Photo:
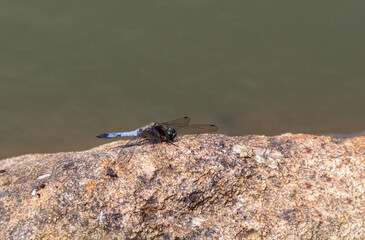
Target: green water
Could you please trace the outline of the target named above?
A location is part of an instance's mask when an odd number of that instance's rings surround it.
[[[0,159],[11,156],[26,153],[83,150],[107,142],[94,137],[98,134],[107,131],[133,130],[151,121],[165,121],[188,115],[196,122],[218,124],[221,133],[232,135],[259,134],[273,135],[286,132],[323,134],[328,133],[351,133],[365,130],[364,92],[365,86],[365,3],[361,1],[209,1],[205,0],[167,1],[39,1],[2,1],[0,11]]]

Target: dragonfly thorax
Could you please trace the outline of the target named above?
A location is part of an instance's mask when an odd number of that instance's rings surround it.
[[[175,129],[175,128],[168,126],[165,124],[156,123],[152,123],[140,129],[138,135],[142,137],[153,141],[154,142],[167,142],[171,141],[176,137],[177,133]]]
[[[155,123],[152,127],[153,130],[154,128],[154,131],[158,132],[158,133],[160,140],[158,141],[171,141],[175,138],[177,134],[174,128],[167,126],[163,124]]]

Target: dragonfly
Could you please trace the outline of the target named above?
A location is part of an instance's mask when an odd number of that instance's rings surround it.
[[[143,127],[137,129],[133,131],[126,132],[108,133],[103,133],[95,137],[102,138],[130,137],[134,137],[123,147],[133,146],[131,145],[137,145],[145,141],[152,143],[158,143],[165,142],[172,143],[176,136],[178,132],[184,134],[184,133],[197,134],[214,132],[218,130],[217,126],[210,124],[190,124],[190,117],[185,117],[167,122],[159,123],[150,123]]]

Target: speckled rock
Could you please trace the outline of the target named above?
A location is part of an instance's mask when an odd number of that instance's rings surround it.
[[[0,239],[201,239],[365,239],[365,137],[342,140],[319,136],[287,134],[273,137],[259,136],[229,137],[222,135],[181,136],[174,144],[141,145],[122,149],[123,141],[113,142],[87,151],[49,154],[34,154],[11,158],[0,161]]]

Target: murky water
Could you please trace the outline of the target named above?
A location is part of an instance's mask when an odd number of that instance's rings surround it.
[[[251,1],[115,1],[111,2],[66,0],[57,2],[34,1],[30,2],[4,1],[0,10],[0,53],[0,159],[24,153],[83,150],[105,142],[94,137],[104,131],[132,130],[151,121],[165,121],[188,115],[196,122],[213,123],[219,125],[221,133],[233,135],[258,134],[274,135],[286,132],[323,134],[328,133],[351,133],[365,130],[364,92],[365,86],[365,3],[361,1]]]

